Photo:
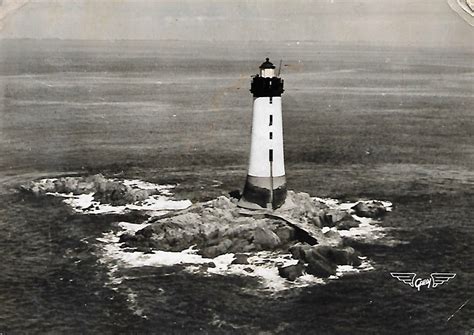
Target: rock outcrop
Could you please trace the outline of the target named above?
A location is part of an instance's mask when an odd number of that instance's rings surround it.
[[[358,266],[362,263],[359,258],[359,254],[351,247],[337,247],[325,245],[317,245],[313,246],[302,243],[298,243],[290,248],[290,251],[294,259],[298,260],[305,265],[305,269],[307,273],[320,277],[325,278],[336,274],[337,265],[349,265]]]
[[[305,273],[324,278],[335,275],[338,265],[360,266],[361,262],[357,251],[344,245],[338,230],[345,230],[357,227],[360,223],[350,214],[354,213],[360,217],[379,219],[387,213],[382,202],[360,202],[347,211],[332,205],[329,207],[324,201],[313,198],[308,194],[288,191],[285,205],[274,211],[248,211],[237,207],[238,195],[237,191],[232,197],[222,196],[208,202],[195,204],[191,207],[178,212],[150,218],[148,226],[134,233],[126,232],[120,235],[119,243],[124,250],[152,253],[157,250],[178,252],[193,247],[201,255],[207,258],[213,258],[225,254],[232,253],[236,256],[232,262],[235,266],[249,264],[249,254],[261,251],[274,251],[278,253],[290,253],[297,263],[293,265],[279,265],[278,272],[284,278],[293,281]],[[115,205],[120,205],[140,202],[156,194],[160,194],[158,187],[138,187],[130,181],[125,182],[106,178],[100,174],[86,177],[67,177],[31,182],[21,188],[36,195],[43,195],[47,193],[71,194],[75,195],[92,194],[97,202]]]
[[[354,210],[355,214],[361,217],[374,218],[379,218],[383,217],[386,213],[386,209],[384,205],[380,202],[376,201],[371,201],[373,202],[359,202],[353,207],[351,208]]]
[[[249,264],[248,257],[248,255],[246,254],[242,254],[238,253],[234,255],[235,259],[232,262],[232,264],[242,264],[246,265]]]
[[[294,281],[303,274],[304,270],[304,264],[300,262],[296,263],[298,264],[292,265],[279,267],[278,270],[280,276],[287,279],[291,281]]]
[[[138,201],[143,201],[152,195],[157,194],[157,190],[153,189],[146,189],[134,188],[120,181],[106,178],[101,174],[82,177],[63,177],[56,179],[47,179],[41,182],[34,181],[22,186],[21,189],[39,196],[48,193],[52,193],[71,194],[76,195],[94,193],[94,199],[102,203],[106,203],[114,205],[122,205],[134,203]]]
[[[148,250],[156,245],[157,249],[167,251],[181,251],[194,246],[203,257],[211,258],[228,253],[235,253],[235,258],[232,264],[248,264],[248,253],[262,251],[273,251],[290,252],[299,264],[279,267],[279,274],[291,281],[295,280],[304,273],[324,278],[336,274],[337,265],[350,265],[357,266],[361,264],[358,254],[353,248],[343,246],[342,239],[336,230],[330,229],[323,233],[320,226],[328,224],[333,227],[345,229],[355,226],[357,222],[345,211],[330,209],[325,205],[316,201],[305,194],[296,194],[289,191],[290,203],[280,209],[267,215],[263,212],[255,212],[254,216],[247,212],[243,215],[235,200],[222,196],[212,201],[196,205],[184,213],[165,218],[155,219],[148,227],[136,232],[134,238],[124,233],[121,238],[122,247],[137,250]],[[288,221],[303,220],[306,225],[311,225],[318,231],[317,240],[313,245],[300,242],[297,230],[285,221],[277,218],[281,216],[289,217]]]
[[[294,240],[294,229],[280,221],[263,218],[257,219],[252,217],[239,215],[240,210],[232,200],[223,196],[207,203],[195,205],[195,207],[185,213],[162,219],[152,222],[153,232],[151,239],[157,242],[160,246],[160,250],[173,251],[181,251],[195,245],[200,254],[206,257],[212,258],[225,253],[243,253],[266,250],[273,250],[285,248]]]

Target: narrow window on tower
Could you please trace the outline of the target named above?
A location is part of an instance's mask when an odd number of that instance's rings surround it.
[[[270,132],[269,135],[269,139],[273,139],[273,132]]]
[[[273,115],[270,115],[269,118],[269,125],[271,126],[273,123]]]
[[[273,150],[271,149],[269,149],[269,161],[272,162],[273,162]]]

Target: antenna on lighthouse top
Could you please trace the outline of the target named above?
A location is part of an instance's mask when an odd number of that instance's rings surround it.
[[[280,77],[282,63],[282,59],[280,59],[279,68],[278,69],[278,73],[277,77]]]

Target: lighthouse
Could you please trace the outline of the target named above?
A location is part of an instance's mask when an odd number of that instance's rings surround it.
[[[284,163],[282,109],[281,96],[283,92],[283,80],[275,72],[275,67],[267,57],[265,62],[260,65],[260,73],[252,78],[250,91],[253,95],[253,111],[250,155],[247,179],[242,196],[238,204],[241,207],[251,209],[275,209],[281,206],[286,198],[286,183]]]

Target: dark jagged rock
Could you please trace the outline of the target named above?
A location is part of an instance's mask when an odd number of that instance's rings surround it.
[[[232,246],[232,241],[229,239],[223,239],[219,244],[205,248],[200,251],[200,254],[204,256],[204,257],[211,258],[217,257],[219,255],[227,253],[228,251]]]
[[[148,239],[152,237],[154,233],[154,229],[151,226],[147,226],[142,229],[137,231],[136,234],[137,235],[141,235]]]
[[[323,260],[314,259],[310,259],[307,266],[306,267],[306,272],[309,274],[319,277],[323,278],[327,278],[332,275],[336,275],[336,267],[335,265]]]
[[[322,213],[319,217],[319,219],[321,226],[328,227],[334,227],[335,225],[335,223],[334,223],[331,215],[327,215],[326,213]]]
[[[299,260],[305,260],[305,255],[310,249],[311,251],[311,245],[310,245],[306,243],[298,243],[289,248],[290,253],[291,253],[293,258]]]
[[[335,260],[339,265],[343,265],[360,266],[362,262],[361,261],[359,257],[360,253],[356,251],[351,247],[347,247],[341,250],[336,250],[334,254]]]
[[[358,221],[353,218],[350,214],[346,214],[343,218],[335,223],[336,228],[339,230],[348,230],[351,228],[357,227],[361,224]]]
[[[149,233],[152,233],[152,229],[146,229],[152,227],[146,227],[138,231],[134,234],[126,233],[121,234],[119,238],[119,243],[122,243],[122,248],[131,248],[137,251],[140,251],[146,253],[150,253],[154,249],[158,249],[159,243],[155,240],[151,239],[152,235]]]
[[[239,200],[241,198],[241,194],[240,190],[234,190],[229,192],[229,195],[231,198]]]
[[[324,218],[326,226],[331,227],[335,226],[336,223],[344,219],[348,214],[346,211],[343,211],[334,209],[330,209],[324,212]]]
[[[145,254],[153,254],[154,252],[152,248],[151,247],[141,246],[137,246],[139,247],[135,248],[135,251],[137,251],[141,252]]]
[[[136,236],[132,234],[128,233],[124,233],[119,236],[119,243],[127,242],[130,241],[134,241],[136,240]]]
[[[341,230],[347,230],[351,228],[359,226],[360,223],[351,216],[348,212],[339,210],[335,210],[331,209],[323,214],[321,218],[322,224],[324,226],[331,227],[335,227]]]
[[[294,281],[303,274],[304,266],[301,262],[296,263],[298,264],[280,267],[279,266],[278,271],[280,276],[287,279],[291,281]]]
[[[290,248],[289,250],[293,257],[306,264],[306,272],[313,275],[325,278],[335,274],[336,272],[337,265],[348,265],[359,266],[361,263],[357,253],[353,248],[349,247],[342,248],[329,245],[317,245],[313,246],[303,243],[298,243]]]
[[[357,266],[360,265],[359,254],[351,247],[337,247],[326,245],[319,245],[311,246],[307,244],[298,243],[290,248],[290,252],[295,260],[296,259],[306,262],[306,263],[313,259],[316,259],[329,262],[338,265],[353,265]]]
[[[354,210],[355,214],[361,217],[374,218],[379,218],[383,217],[386,213],[386,209],[381,202],[375,201],[371,201],[373,202],[359,202],[353,207],[351,208]]]
[[[282,244],[283,243],[287,243],[295,240],[295,230],[294,228],[287,225],[283,225],[278,221],[274,222],[274,224],[278,226],[277,227],[275,231],[275,233],[279,238]]]
[[[339,265],[348,265],[358,266],[362,263],[359,258],[359,254],[351,247],[339,248],[335,248],[327,246],[316,246],[312,249],[330,262]]]
[[[300,254],[301,260],[307,263],[306,270],[307,273],[320,277],[326,278],[336,273],[337,263],[333,262],[327,258],[322,253],[318,251],[317,246],[313,246],[310,248],[303,248]],[[324,249],[330,249],[333,247],[325,246],[324,245]]]
[[[324,234],[325,239],[330,242],[329,244],[336,247],[341,247],[343,244],[343,240],[339,233],[338,232],[333,230],[330,230],[325,233]]]
[[[248,255],[244,254],[238,253],[234,255],[235,259],[233,260],[231,264],[242,264],[246,265],[249,264],[248,259]]]

